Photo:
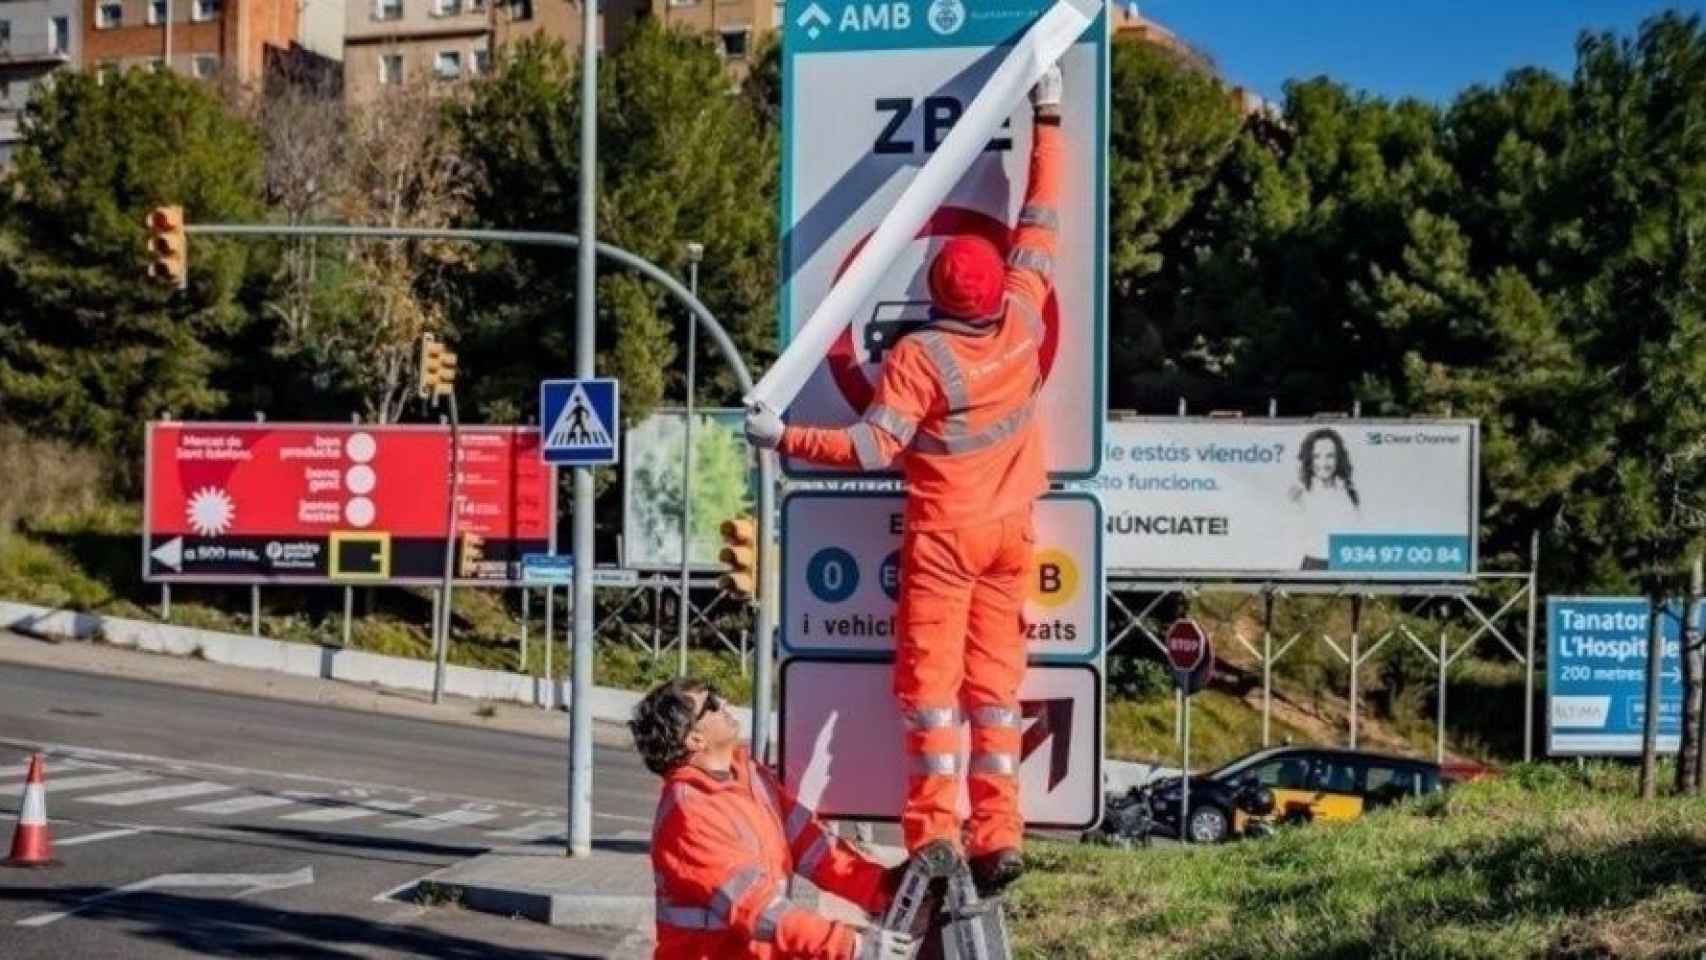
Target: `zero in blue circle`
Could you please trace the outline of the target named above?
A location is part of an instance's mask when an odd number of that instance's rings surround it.
[[[817,552],[809,561],[806,571],[807,586],[818,600],[825,603],[840,603],[852,596],[859,584],[859,572],[857,562],[849,552],[839,547],[827,547]]]
[[[900,590],[900,555],[898,550],[890,553],[882,562],[879,573],[879,583],[885,595],[892,601],[898,602]]]

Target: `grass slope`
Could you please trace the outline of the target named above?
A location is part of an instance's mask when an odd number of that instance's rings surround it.
[[[1033,869],[1015,890],[1010,913],[1019,947],[1014,955],[1026,958],[1142,958],[1565,957],[1692,957],[1706,955],[1706,798],[1668,798],[1641,804],[1625,769],[1603,766],[1581,773],[1556,766],[1519,766],[1506,779],[1475,784],[1343,825],[1317,825],[1285,831],[1269,840],[1218,847],[1125,852],[1086,846],[1038,843],[1031,851]]]

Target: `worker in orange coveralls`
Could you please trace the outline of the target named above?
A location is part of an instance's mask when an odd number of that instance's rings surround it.
[[[651,854],[657,886],[655,960],[910,960],[918,949],[909,933],[857,927],[834,921],[792,903],[786,896],[789,877],[798,875],[874,914],[886,909],[901,881],[902,868],[885,869],[827,833],[812,813],[785,790],[769,770],[754,762],[742,742],[739,724],[715,690],[691,680],[674,680],[657,687],[636,708],[629,726],[643,761],[665,780],[654,822]]]
[[[1063,137],[1060,125],[1062,78],[1056,66],[1031,90],[1035,127],[1027,191],[1005,259],[985,238],[963,235],[949,239],[928,268],[934,320],[901,340],[885,359],[874,398],[860,422],[840,430],[788,425],[762,406],[748,412],[746,433],[752,442],[807,461],[878,471],[899,460],[907,485],[894,690],[904,715],[910,767],[902,823],[907,849],[915,854],[933,843],[949,844],[957,856],[962,836],[977,886],[986,895],[1002,890],[1022,873],[1022,824],[1017,777],[1021,747],[1020,689],[1027,655],[1022,619],[1034,549],[1033,504],[1047,488],[1042,435],[1034,418],[1035,398],[1042,385],[1039,357],[1057,240]],[[971,751],[967,778],[972,809],[963,829],[957,814],[961,720],[971,722]]]

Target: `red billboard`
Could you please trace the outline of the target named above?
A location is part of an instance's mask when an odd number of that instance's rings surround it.
[[[144,578],[157,581],[250,582],[438,582],[443,576],[447,530],[450,430],[442,425],[402,425],[160,422],[148,425],[143,556]],[[471,582],[519,581],[522,555],[547,552],[556,517],[551,469],[540,460],[538,430],[511,426],[480,426],[461,429],[458,534],[483,538],[480,561],[469,568]]]

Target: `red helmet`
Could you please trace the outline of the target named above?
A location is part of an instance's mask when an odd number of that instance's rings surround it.
[[[996,246],[982,237],[973,235],[957,235],[947,241],[930,266],[928,282],[933,304],[939,314],[963,320],[980,320],[992,318],[1001,306],[1005,272],[1003,260]]]

